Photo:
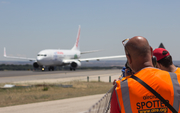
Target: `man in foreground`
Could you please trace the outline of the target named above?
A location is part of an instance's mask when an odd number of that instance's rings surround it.
[[[176,74],[172,73],[171,74],[166,71],[160,70],[153,67],[152,60],[152,49],[149,45],[148,41],[143,37],[139,36],[132,37],[134,38],[124,40],[123,43],[126,55],[129,65],[129,66],[132,70],[134,74],[130,78],[123,80],[125,81],[119,81],[121,80],[116,81],[117,86],[115,90],[116,92],[116,96],[113,96],[112,99],[111,103],[116,103],[116,105],[111,106],[111,113],[144,113],[171,113],[171,109],[176,112],[176,110],[180,112],[179,108],[180,96],[179,98],[180,92],[179,82],[180,80],[180,75],[177,76]],[[160,101],[159,96],[155,96],[152,92],[143,85],[142,85],[140,81],[144,81],[146,85],[147,85],[151,88],[162,97],[166,101]],[[168,107],[166,106],[168,103]],[[116,99],[113,98],[116,97]]]
[[[166,49],[162,48],[157,48],[153,51],[153,55],[156,57],[157,61],[156,65],[157,67],[158,68],[162,70],[168,71],[169,72],[180,73],[180,68],[175,66],[173,63],[172,58],[172,57],[168,51]]]

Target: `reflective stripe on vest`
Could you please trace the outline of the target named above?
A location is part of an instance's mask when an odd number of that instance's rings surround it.
[[[121,84],[122,98],[123,99],[124,107],[126,113],[132,113],[131,105],[130,102],[129,91],[128,84],[127,80],[125,81],[123,81],[123,85],[121,81]]]
[[[179,109],[179,97],[178,92],[180,92],[179,85],[177,78],[177,75],[174,73],[169,73],[173,84],[174,95],[174,99],[173,106],[176,111],[180,110]]]

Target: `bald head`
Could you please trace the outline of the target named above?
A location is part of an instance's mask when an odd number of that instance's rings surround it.
[[[129,54],[130,54],[134,57],[143,56],[143,57],[149,53],[150,53],[150,48],[148,47],[150,47],[148,42],[144,37],[138,36],[136,36],[132,38],[127,42],[126,46],[125,44],[127,51],[128,49]]]
[[[146,38],[145,38],[141,36],[136,36],[130,39],[129,40],[126,44],[125,47],[125,51],[127,55],[128,61],[130,64],[130,66],[134,72],[136,72],[145,67],[153,66],[152,63],[152,59],[151,61],[152,55],[152,49],[149,44]]]

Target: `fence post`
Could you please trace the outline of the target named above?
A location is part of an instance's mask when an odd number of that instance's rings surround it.
[[[111,76],[109,76],[109,81],[111,84]]]
[[[100,82],[100,76],[98,76],[98,82]]]
[[[89,82],[89,76],[87,76],[87,82]]]

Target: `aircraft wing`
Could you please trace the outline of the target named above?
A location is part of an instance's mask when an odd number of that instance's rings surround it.
[[[84,54],[96,52],[101,51],[99,50],[94,50],[90,51],[84,51],[80,53],[83,54]]]
[[[114,56],[100,57],[91,58],[77,59],[65,59],[62,61],[66,64],[68,64],[69,62],[69,64],[74,61],[86,61],[87,62],[91,60],[97,60],[98,61],[102,59],[108,59],[119,58],[123,58],[127,56],[125,55],[120,55],[118,56]]]
[[[87,62],[91,60],[97,60],[98,61],[102,59],[107,59],[120,58],[125,58],[127,56],[125,55],[120,55],[118,56],[112,56],[100,57],[90,58],[78,59],[80,61],[87,61]]]
[[[73,62],[74,61],[80,61],[77,59],[64,59],[63,62],[65,64],[69,64]]]
[[[17,59],[27,60],[32,61],[36,61],[36,59],[35,58],[31,58],[21,57],[7,56],[6,53],[6,49],[4,47],[4,57],[8,58]]]

